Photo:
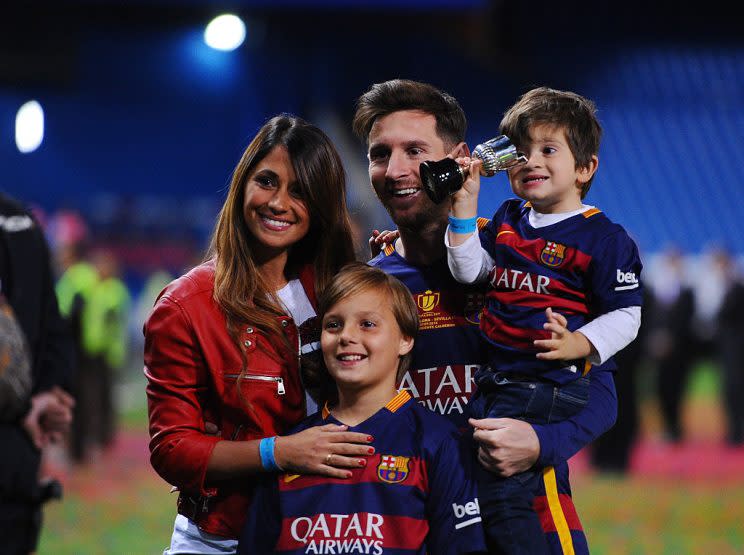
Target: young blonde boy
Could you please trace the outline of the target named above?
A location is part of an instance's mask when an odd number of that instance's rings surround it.
[[[418,326],[417,309],[407,288],[395,278],[378,269],[362,264],[353,264],[342,269],[319,299],[319,315],[322,320],[321,344],[326,370],[327,396],[322,410],[301,424],[300,429],[314,425],[343,424],[353,431],[371,435],[373,456],[356,460],[346,479],[311,476],[286,475],[271,479],[259,493],[262,510],[252,512],[239,545],[239,553],[389,553],[449,554],[478,552],[485,549],[475,488],[470,469],[470,457],[453,423],[417,404],[406,390],[398,392],[396,387],[408,364]]]

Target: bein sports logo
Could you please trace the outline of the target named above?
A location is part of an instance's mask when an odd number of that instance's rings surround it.
[[[463,505],[453,503],[452,506],[456,521],[455,529],[460,529],[481,522],[479,503],[477,496],[473,501],[468,502]]]
[[[618,285],[613,289],[616,291],[620,291],[634,289],[639,287],[639,281],[634,272],[624,272],[620,269],[616,269],[616,278]]]

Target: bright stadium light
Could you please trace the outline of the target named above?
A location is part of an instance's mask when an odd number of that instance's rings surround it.
[[[205,29],[204,38],[207,45],[217,50],[230,51],[239,47],[244,41],[246,34],[246,28],[244,22],[237,16],[230,14],[224,14],[217,17],[210,22]]]
[[[15,127],[15,139],[18,150],[22,153],[29,153],[35,151],[42,143],[44,136],[44,113],[40,104],[36,100],[31,100],[22,105],[16,114]]]

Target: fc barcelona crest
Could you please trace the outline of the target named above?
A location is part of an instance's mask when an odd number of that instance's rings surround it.
[[[566,246],[552,241],[547,241],[540,255],[540,259],[543,264],[550,267],[558,267],[564,260]]]
[[[440,298],[440,292],[434,293],[430,290],[427,290],[422,294],[417,295],[417,303],[419,308],[425,312],[428,312],[432,310],[439,304]]]
[[[403,481],[407,478],[409,471],[409,463],[410,457],[406,457],[391,455],[381,455],[380,463],[377,468],[377,474],[379,479],[388,483],[399,483]]]

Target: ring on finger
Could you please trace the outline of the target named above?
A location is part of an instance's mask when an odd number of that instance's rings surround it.
[[[330,465],[330,462],[333,455],[333,453],[330,453],[325,457],[324,462],[326,465]]]

